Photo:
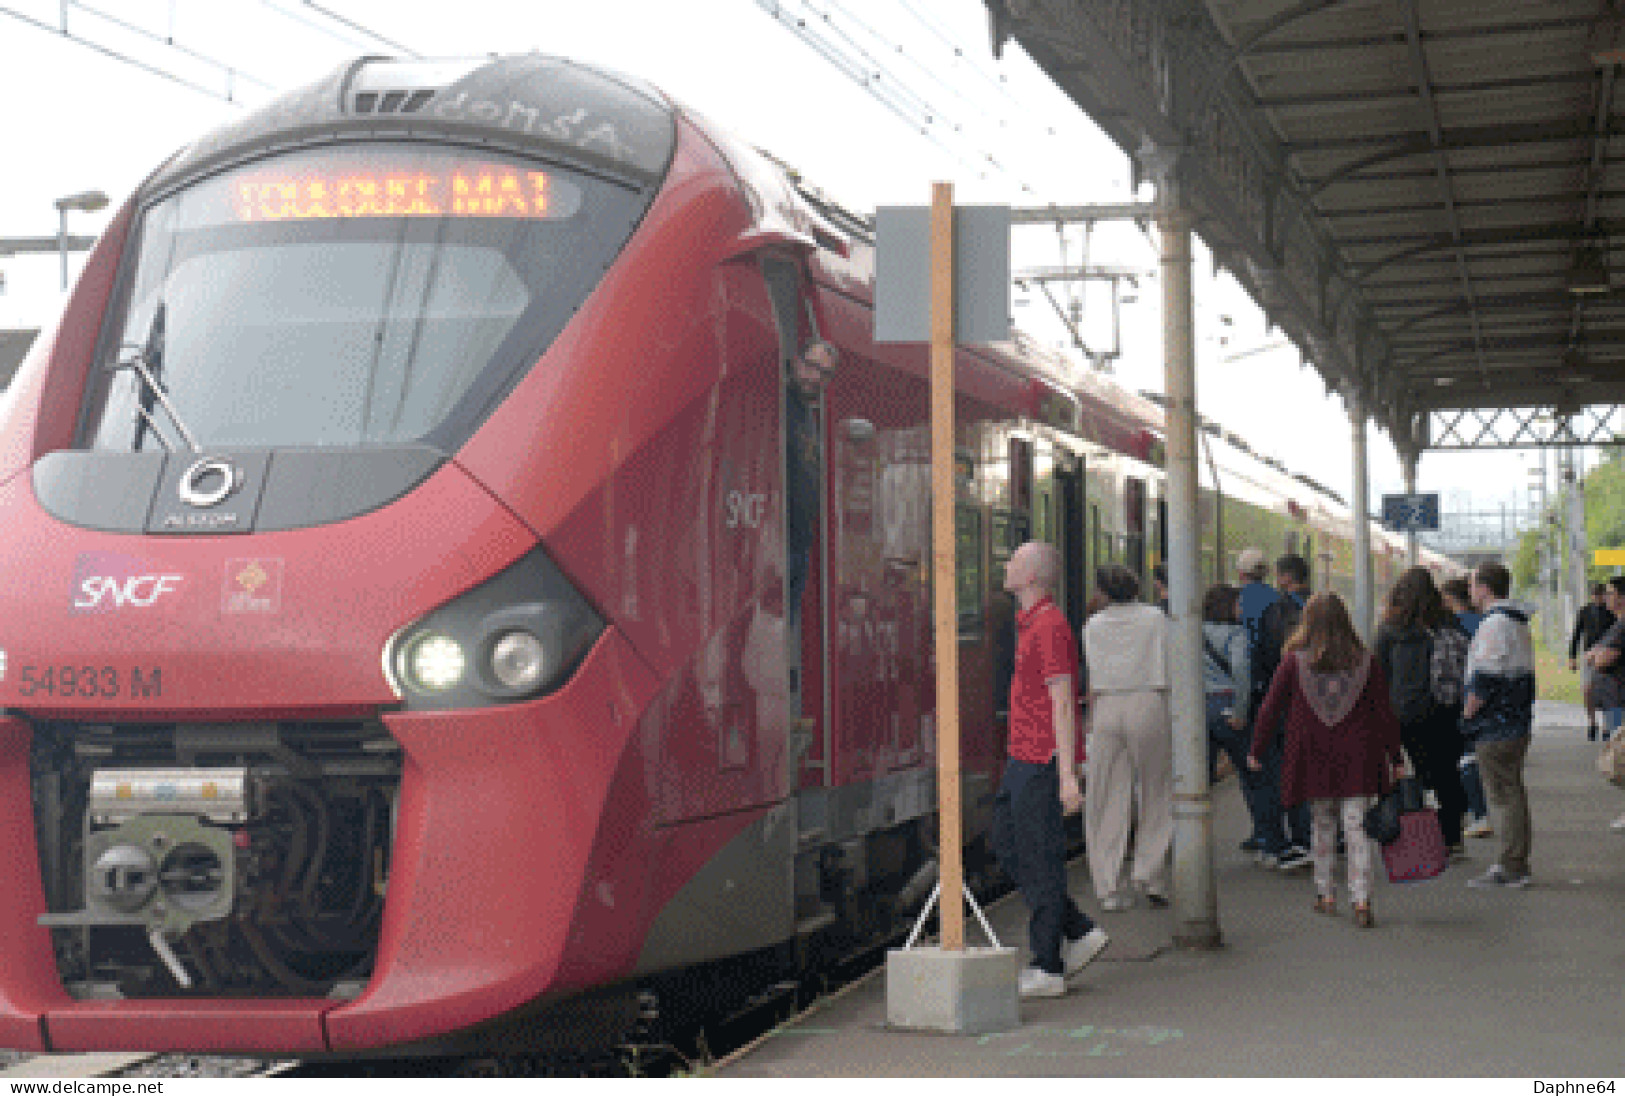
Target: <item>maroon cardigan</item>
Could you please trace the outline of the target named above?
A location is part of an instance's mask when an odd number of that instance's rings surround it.
[[[1252,756],[1261,757],[1266,751],[1284,714],[1286,722],[1285,748],[1281,779],[1282,805],[1290,806],[1312,799],[1381,794],[1389,785],[1387,763],[1401,757],[1400,725],[1393,712],[1381,664],[1374,660],[1363,689],[1350,713],[1338,723],[1329,727],[1317,717],[1299,685],[1299,659],[1289,655],[1284,656],[1255,719]]]

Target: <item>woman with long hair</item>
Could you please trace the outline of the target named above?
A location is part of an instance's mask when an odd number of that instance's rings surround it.
[[[1373,848],[1362,827],[1363,816],[1401,765],[1399,726],[1389,704],[1387,685],[1381,667],[1361,643],[1342,600],[1334,593],[1316,594],[1305,606],[1301,623],[1285,645],[1282,660],[1256,717],[1253,745],[1246,764],[1255,772],[1263,768],[1258,759],[1269,745],[1269,735],[1284,713],[1286,730],[1280,794],[1285,807],[1308,801],[1311,809],[1311,852],[1317,895],[1314,910],[1330,915],[1337,911],[1333,875],[1339,815],[1342,822],[1348,861],[1348,884],[1356,924],[1365,929],[1374,925],[1371,903]]]
[[[1460,703],[1442,704],[1436,696],[1434,676],[1435,647],[1444,642],[1443,631],[1450,630],[1459,634],[1457,642],[1463,656],[1467,647],[1465,631],[1444,603],[1430,573],[1420,565],[1404,571],[1391,589],[1375,641],[1376,654],[1389,685],[1391,702],[1400,724],[1403,745],[1425,787],[1435,791],[1439,804],[1438,817],[1445,842],[1454,857],[1462,856],[1463,818],[1469,805],[1458,768],[1463,746],[1459,727]]]

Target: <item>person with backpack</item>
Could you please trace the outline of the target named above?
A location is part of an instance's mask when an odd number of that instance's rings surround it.
[[[1255,702],[1261,702],[1263,694],[1270,686],[1280,664],[1286,643],[1298,627],[1310,592],[1308,563],[1300,554],[1288,553],[1278,558],[1275,564],[1277,595],[1261,612],[1252,653],[1252,673]],[[1311,839],[1310,811],[1307,802],[1286,808],[1281,801],[1279,770],[1283,727],[1268,728],[1275,736],[1276,747],[1263,755],[1264,772],[1273,796],[1270,808],[1279,816],[1272,826],[1266,821],[1265,834],[1280,834],[1279,843],[1265,848],[1263,860],[1285,871],[1308,866],[1310,862],[1309,846]]]
[[[1400,731],[1389,704],[1382,668],[1359,640],[1342,600],[1333,592],[1315,595],[1303,610],[1301,624],[1286,642],[1283,660],[1258,713],[1248,765],[1255,772],[1263,770],[1262,754],[1273,745],[1276,721],[1286,725],[1282,781],[1283,799],[1290,804],[1309,803],[1313,811],[1312,848],[1318,912],[1330,915],[1336,912],[1333,872],[1339,819],[1346,842],[1348,883],[1355,924],[1366,929],[1374,924],[1371,902],[1374,850],[1362,824],[1366,810],[1400,771]]]
[[[1458,709],[1462,694],[1467,648],[1466,635],[1443,602],[1428,570],[1419,566],[1404,571],[1391,589],[1376,639],[1376,655],[1387,679],[1393,710],[1400,723],[1402,742],[1424,786],[1434,792],[1439,802],[1438,820],[1451,857],[1459,859],[1466,854],[1462,841],[1467,799],[1460,778],[1458,764],[1462,751]]]

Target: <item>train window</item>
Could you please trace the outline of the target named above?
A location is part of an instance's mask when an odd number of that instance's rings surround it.
[[[956,508],[956,598],[958,630],[961,637],[979,635],[983,626],[984,603],[987,587],[983,562],[982,512],[976,508],[962,505]]]
[[[1031,538],[1027,514],[996,509],[992,514],[991,558],[992,562],[990,581],[992,589],[1003,590],[1005,567],[1015,550]]]
[[[647,196],[616,183],[487,153],[379,143],[291,153],[211,177],[165,199],[144,212],[120,303],[110,312],[98,374],[88,393],[81,437],[94,449],[136,450],[233,447],[347,447],[419,442],[454,450],[540,356],[579,307],[635,226]]]
[[[1029,439],[1011,437],[1008,444],[1010,487],[1010,508],[1025,512],[1032,510],[1034,472],[1033,445]]]

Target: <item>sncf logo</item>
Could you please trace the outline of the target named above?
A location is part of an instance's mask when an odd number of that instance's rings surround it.
[[[141,561],[108,553],[91,553],[78,556],[72,590],[72,607],[77,612],[107,612],[130,608],[149,608],[166,596],[174,594],[181,586],[185,576],[160,572]]]

